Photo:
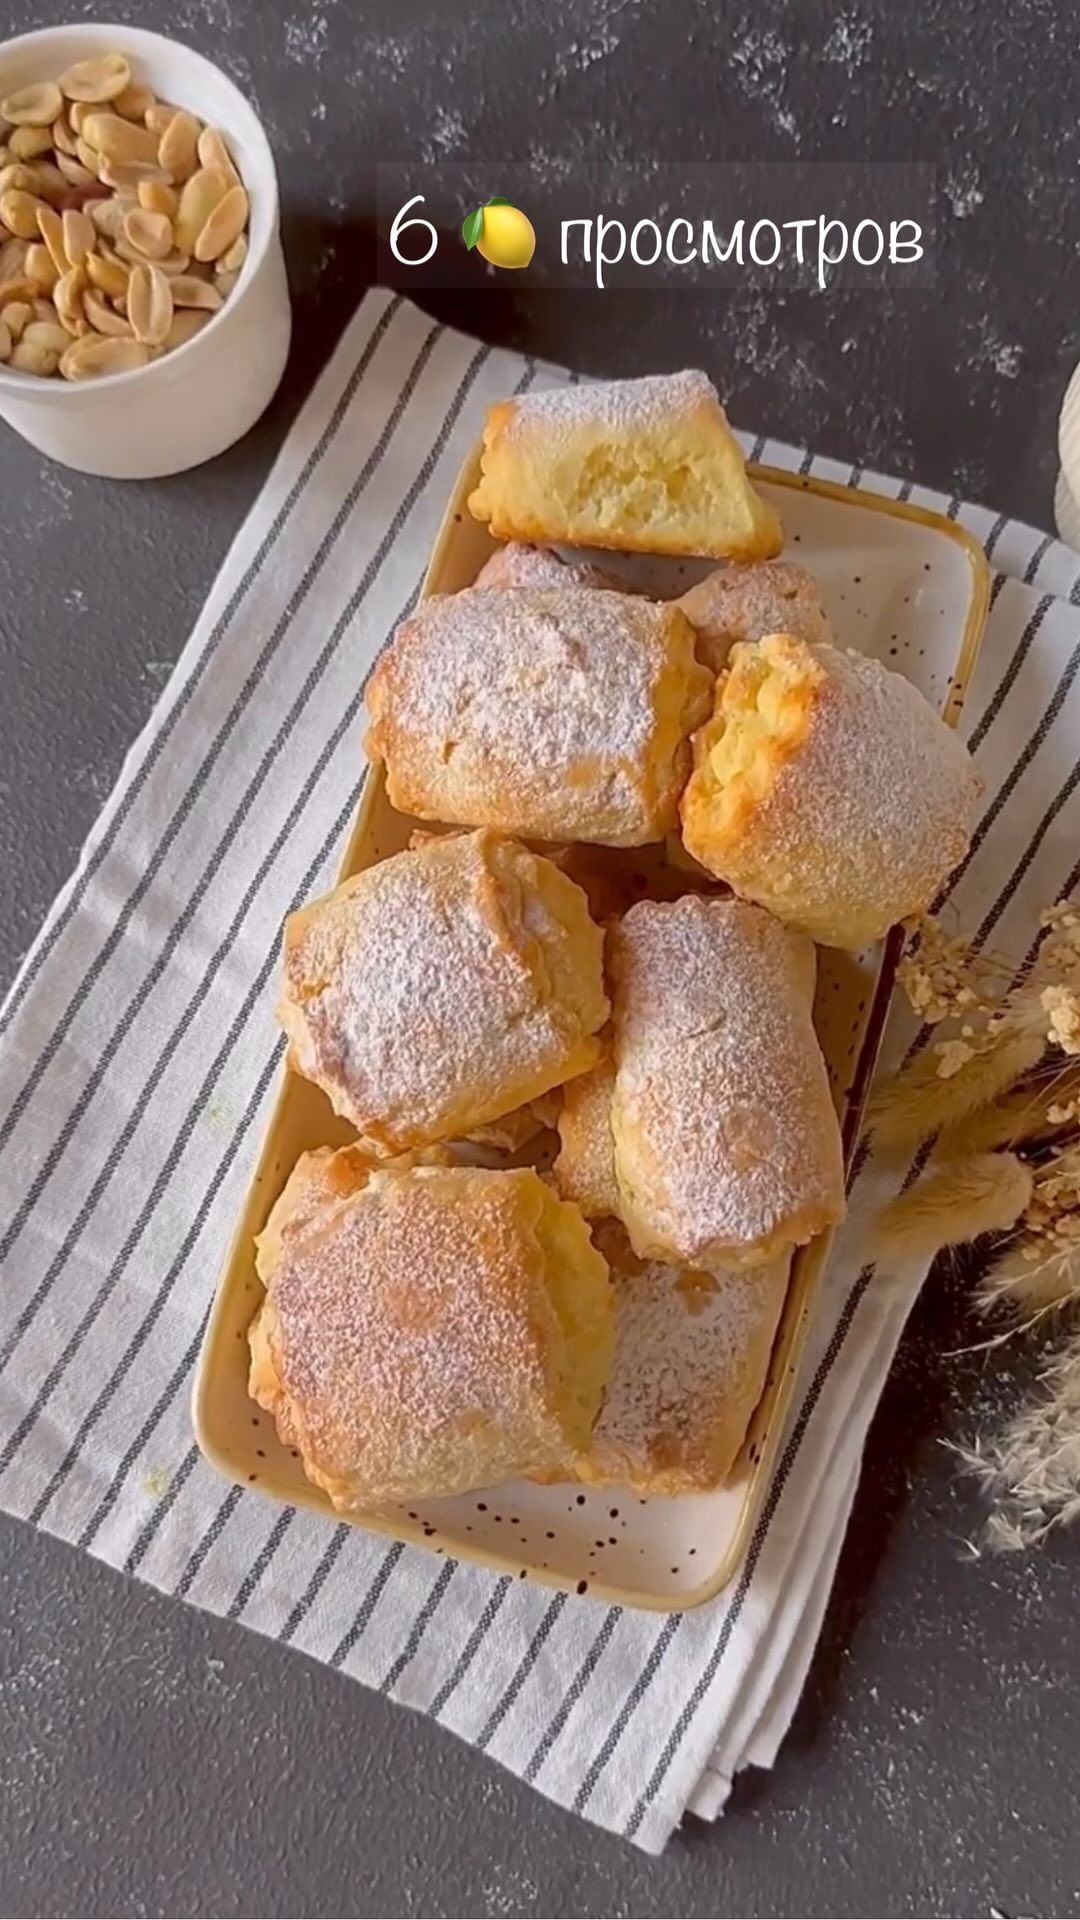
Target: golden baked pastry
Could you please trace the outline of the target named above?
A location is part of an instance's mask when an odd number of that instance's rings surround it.
[[[657,553],[751,560],[768,558],[780,552],[784,539],[777,515],[755,492],[746,475],[744,456],[729,427],[712,382],[700,370],[526,394],[491,406],[485,424],[481,482],[469,498],[470,509],[498,538]]]
[[[675,601],[696,632],[698,657],[716,674],[726,666],[732,644],[742,641],[755,641],[780,631],[812,643],[828,642],[833,638],[816,579],[802,567],[783,560],[751,565],[734,565],[715,570]]]
[[[473,583],[473,589],[502,590],[510,588],[553,588],[559,590],[574,588],[614,591],[629,591],[617,577],[585,562],[565,560],[551,548],[512,541],[498,547],[485,563]]]
[[[611,1115],[615,1070],[611,1056],[605,1056],[595,1067],[565,1087],[558,1123],[560,1149],[552,1171],[561,1196],[575,1203],[588,1220],[620,1215],[620,1197],[616,1174]]]
[[[576,1477],[590,1483],[627,1485],[641,1494],[675,1495],[715,1489],[730,1476],[764,1387],[775,1336],[787,1292],[790,1255],[755,1270],[696,1270],[634,1258],[622,1229],[612,1224],[593,1235],[611,1264],[615,1303],[615,1349],[605,1401],[588,1449],[577,1463]]]
[[[326,1147],[303,1153],[297,1161],[262,1230],[255,1238],[255,1264],[260,1277],[266,1287],[280,1262],[289,1237],[306,1227],[319,1212],[338,1199],[346,1197],[364,1185],[378,1163],[358,1145],[336,1150]]]
[[[278,1016],[290,1039],[292,1065],[324,1089],[335,1111],[353,1123],[368,1149],[385,1156],[439,1139],[460,1138],[591,1067],[603,1049],[594,1036],[607,1020],[602,933],[590,918],[585,894],[550,862],[511,840],[485,831],[440,838],[382,861],[289,917],[284,934],[284,982]]]
[[[306,1474],[343,1511],[371,1509],[414,1498],[450,1495],[533,1471],[569,1471],[589,1440],[610,1368],[614,1320],[608,1269],[577,1210],[559,1200],[534,1171],[429,1166],[365,1170],[355,1154],[343,1169],[334,1155],[296,1169],[300,1209],[290,1221],[288,1187],[279,1204],[274,1254],[262,1243],[260,1264],[268,1293],[251,1329],[250,1393],[274,1418],[283,1441],[299,1451]],[[321,1206],[312,1193],[321,1181],[327,1190]]]
[[[678,817],[678,799],[690,768],[689,734],[709,712],[711,679],[695,659],[693,632],[678,610],[617,592],[510,589],[499,592],[469,590],[426,600],[399,628],[370,680],[368,753],[384,763],[391,804],[420,818],[483,826],[544,840],[570,839],[630,846],[662,838]]]
[[[824,1061],[811,1020],[816,960],[811,942],[747,902],[690,894],[673,903],[639,903],[608,934],[608,953],[613,1005],[615,1075],[611,1118],[620,1214],[637,1255],[699,1267],[760,1264],[809,1239],[845,1213],[842,1144]]]
[[[448,1166],[454,1163],[448,1151],[438,1145],[421,1149],[381,1162],[357,1144],[337,1149],[322,1147],[301,1154],[272,1208],[262,1231],[255,1238],[255,1265],[263,1284],[268,1287],[292,1236],[306,1228],[317,1215],[338,1200],[345,1198],[366,1185],[372,1173],[381,1169],[400,1173],[416,1166]]]
[[[893,924],[926,908],[969,845],[980,784],[965,746],[909,681],[864,655],[779,634],[733,647],[730,666],[718,682],[714,715],[695,739],[695,769],[682,802],[683,840],[694,858],[740,893],[826,945],[854,950],[883,936]]]

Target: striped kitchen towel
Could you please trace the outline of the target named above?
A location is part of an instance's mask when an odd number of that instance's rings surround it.
[[[771,1763],[804,1680],[850,1508],[864,1435],[921,1273],[885,1285],[857,1262],[857,1219],[838,1241],[766,1506],[737,1580],[715,1603],[689,1614],[647,1615],[542,1591],[268,1504],[215,1478],[192,1446],[188,1398],[209,1298],[247,1181],[282,1054],[270,1009],[282,912],[330,882],[358,791],[361,681],[381,645],[412,604],[452,480],[489,401],[566,374],[445,330],[401,298],[379,290],[365,300],[296,425],[212,592],[170,682],[0,1015],[0,1504],[169,1592],[290,1643],[436,1719],[557,1801],[655,1851],[688,1809],[714,1816],[739,1765]],[[923,500],[960,518],[982,538],[999,572],[990,627],[966,716],[986,785],[984,813],[953,895],[963,923],[1020,960],[1038,909],[1077,883],[1080,704],[1080,564],[1062,545],[981,510],[759,439],[753,451],[770,460]],[[911,1033],[898,1013],[887,1044],[902,1048]],[[882,1177],[867,1168],[855,1198]]]

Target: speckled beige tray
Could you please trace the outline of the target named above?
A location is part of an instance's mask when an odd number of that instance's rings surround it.
[[[734,1572],[764,1497],[828,1246],[825,1235],[797,1254],[762,1396],[731,1480],[715,1493],[642,1499],[631,1491],[521,1482],[356,1518],[357,1525],[508,1572],[638,1608],[690,1608],[716,1595]],[[977,654],[988,605],[989,572],[981,549],[960,526],[919,507],[769,468],[757,468],[754,477],[784,517],[788,555],[805,563],[820,579],[832,622],[843,638],[908,675],[955,724]],[[272,1421],[247,1398],[247,1330],[261,1296],[252,1245],[300,1152],[319,1145],[344,1143],[354,1136],[316,1087],[287,1070],[224,1270],[204,1344],[192,1405],[196,1438],[207,1459],[230,1480],[339,1519],[325,1495],[308,1483],[295,1456],[279,1443]],[[890,998],[900,944],[897,935],[860,957],[822,951],[815,1015],[850,1155]],[[423,593],[455,591],[473,580],[494,544],[465,508],[478,476],[478,448],[458,478],[426,577]],[[404,847],[415,824],[388,805],[380,770],[367,783],[339,876],[344,878]],[[708,566],[637,559],[618,562],[634,581],[658,594],[679,593]]]

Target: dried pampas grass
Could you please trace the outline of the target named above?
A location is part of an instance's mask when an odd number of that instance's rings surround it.
[[[985,1545],[992,1550],[1016,1550],[1040,1543],[1051,1531],[1080,1517],[1080,1337],[1074,1336],[1044,1371],[1037,1397],[988,1441],[955,1449],[968,1470],[976,1476],[991,1505],[984,1532]]]
[[[1031,1199],[1034,1183],[1033,1171],[1013,1153],[983,1153],[932,1167],[930,1172],[880,1210],[871,1232],[869,1254],[875,1264],[892,1270],[919,1262],[929,1263],[945,1247],[967,1244],[987,1234],[1004,1232],[1017,1223]]]
[[[988,1350],[1055,1319],[1070,1330],[1061,1354],[1045,1371],[1038,1397],[991,1440],[957,1450],[992,1502],[984,1542],[998,1549],[1031,1545],[1080,1514],[1080,908],[1067,901],[1047,910],[1022,975],[1009,983],[1000,967],[930,920],[919,922],[898,978],[924,1022],[924,1046],[872,1102],[867,1124],[879,1148],[922,1147],[928,1171],[882,1210],[869,1236],[875,1261],[894,1268],[931,1260],[941,1250],[996,1235],[985,1273],[976,1288],[977,1309],[1002,1321],[1002,1328],[981,1344]],[[943,1037],[927,1037],[931,1024]]]
[[[1041,1253],[1035,1236],[1022,1234],[1005,1247],[996,1257],[976,1288],[976,1304],[981,1312],[990,1313],[1004,1306],[1012,1307],[1026,1317],[1042,1317],[1045,1313],[1070,1309],[1080,1303],[1080,1249]]]

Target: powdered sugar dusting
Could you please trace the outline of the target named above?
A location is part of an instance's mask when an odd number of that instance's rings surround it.
[[[759,1249],[766,1242],[802,1242],[843,1211],[842,1152],[825,1063],[811,1022],[814,954],[809,942],[759,909],[737,900],[713,900],[691,895],[671,904],[639,903],[612,932],[610,948],[614,995],[616,1080],[612,1117],[623,1212],[637,1250],[704,1264]]]
[[[615,433],[637,433],[667,426],[704,402],[717,403],[716,389],[706,374],[698,369],[618,381],[541,390],[517,397],[506,432],[508,437],[529,429],[540,420],[548,432],[563,426],[576,431],[581,425],[594,422]]]
[[[734,642],[759,640],[767,634],[788,633],[811,643],[830,641],[831,633],[817,580],[806,570],[790,562],[776,561],[756,564],[732,565],[714,570],[676,602],[694,628],[698,641],[698,655],[713,672],[722,671]]]
[[[627,591],[618,580],[586,562],[563,560],[553,548],[512,541],[497,549],[486,562],[473,583],[473,590],[503,590],[515,588],[551,588],[563,590],[573,587],[597,590]]]
[[[608,1057],[567,1086],[558,1118],[560,1150],[553,1168],[554,1179],[563,1197],[574,1202],[588,1218],[619,1215],[619,1200],[614,1161],[614,1144],[611,1128],[611,1103],[614,1080],[613,1062]]]
[[[767,1269],[697,1272],[656,1262],[634,1263],[632,1272],[616,1264],[616,1345],[610,1384],[592,1445],[596,1457],[634,1485],[654,1486],[660,1475],[709,1486],[728,1470],[759,1394],[786,1287],[789,1263],[786,1259]]]
[[[767,847],[771,858],[788,855],[794,890],[790,917],[795,920],[800,883],[811,850],[819,905],[838,929],[847,924],[860,931],[847,945],[882,936],[893,923],[929,905],[940,884],[966,852],[980,783],[967,749],[909,680],[862,653],[824,645],[814,648],[814,661],[825,669],[826,679],[815,703],[809,736],[803,749],[784,764],[763,804],[753,831],[756,843]],[[810,926],[819,937],[828,937],[824,927]]]
[[[287,939],[283,1020],[291,1033],[302,1070],[325,1086],[335,1108],[381,1147],[404,1147],[467,1129],[469,1122],[509,1110],[540,1085],[521,1090],[522,1076],[540,1075],[547,1087],[562,1079],[568,1052],[581,1038],[568,1011],[553,1003],[530,963],[530,944],[558,931],[551,912],[520,867],[536,858],[486,832],[433,841],[375,865],[346,890],[306,911],[299,937]],[[599,983],[601,938],[597,931],[594,960]],[[601,998],[595,1024],[605,1016]]]
[[[778,799],[798,778],[800,811],[833,846],[857,849],[859,879],[866,880],[868,856],[892,883],[899,866],[928,864],[939,878],[965,851],[979,782],[966,747],[905,676],[889,671],[878,661],[858,651],[826,646],[815,649],[815,658],[828,669],[825,695],[817,709],[806,759],[785,769],[778,783]]]
[[[476,1456],[468,1443],[482,1427],[493,1479],[560,1456],[560,1429],[546,1405],[542,1318],[537,1313],[539,1251],[529,1227],[527,1183],[540,1184],[532,1171],[498,1172],[461,1168],[376,1174],[362,1192],[330,1206],[289,1239],[269,1292],[277,1323],[273,1356],[307,1463],[360,1501],[453,1491],[470,1484]]]
[[[705,675],[694,663],[690,632],[673,610],[619,592],[512,589],[499,593],[469,591],[428,599],[399,629],[373,680],[368,699],[374,719],[368,748],[386,758],[392,800],[404,810],[461,824],[488,824],[534,837],[631,842],[659,838],[674,819],[688,753],[684,736],[706,693]],[[657,710],[662,697],[676,705],[677,731],[663,759],[657,744]]]

